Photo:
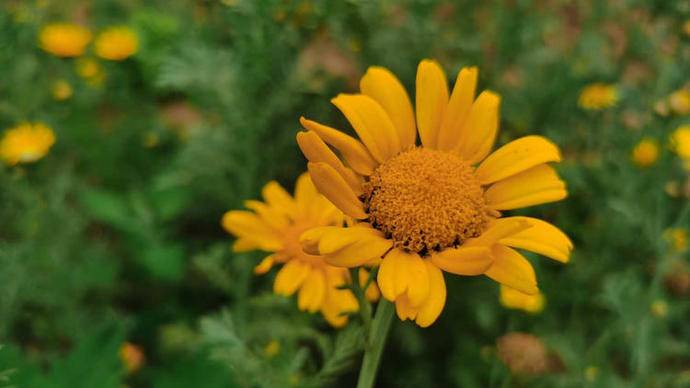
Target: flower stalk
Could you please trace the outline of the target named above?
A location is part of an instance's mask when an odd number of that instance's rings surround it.
[[[357,385],[357,388],[370,388],[374,386],[378,368],[384,347],[392,322],[394,311],[394,305],[383,298],[379,302],[368,336],[368,340],[365,347],[365,351]]]

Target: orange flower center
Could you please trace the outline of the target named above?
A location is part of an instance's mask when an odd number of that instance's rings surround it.
[[[485,228],[489,220],[489,211],[485,202],[483,189],[476,178],[472,167],[453,153],[423,148],[416,148],[403,152],[385,162],[376,169],[365,186],[364,200],[371,224],[393,240],[395,246],[424,255],[450,247],[458,246],[468,239],[479,236]]]

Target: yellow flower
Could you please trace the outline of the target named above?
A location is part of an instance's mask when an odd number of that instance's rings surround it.
[[[587,86],[581,91],[578,102],[579,106],[587,110],[600,110],[614,106],[618,100],[618,92],[616,86],[602,83],[594,83]]]
[[[682,28],[685,35],[690,36],[690,18],[683,23],[683,27]]]
[[[538,293],[534,295],[529,295],[509,287],[501,285],[500,290],[500,301],[503,306],[510,309],[519,309],[531,313],[538,313],[544,310],[543,309],[545,304],[545,299],[542,293]]]
[[[42,28],[39,38],[41,48],[45,51],[59,57],[76,57],[82,55],[86,47],[92,38],[91,32],[87,29],[79,25],[66,23],[48,24]]]
[[[144,363],[145,359],[143,351],[141,347],[131,343],[125,341],[120,348],[120,358],[128,373],[130,374],[134,373],[140,369]]]
[[[252,211],[227,211],[222,219],[222,225],[230,233],[238,237],[232,248],[237,252],[259,249],[264,251],[273,252],[257,265],[254,270],[256,274],[265,274],[276,264],[284,264],[275,279],[274,292],[281,295],[288,296],[298,292],[298,306],[300,310],[311,312],[321,311],[326,320],[334,327],[341,327],[347,323],[347,316],[342,313],[358,311],[358,303],[351,291],[338,289],[351,281],[349,270],[327,264],[322,256],[305,253],[299,242],[299,237],[305,230],[315,227],[323,227],[337,229],[343,224],[344,215],[324,197],[318,194],[308,174],[305,173],[297,179],[294,199],[277,182],[270,182],[262,190],[264,202],[252,200],[245,202],[245,206]]]
[[[95,51],[98,56],[104,59],[116,61],[121,61],[131,56],[137,52],[138,46],[138,38],[134,31],[127,27],[120,26],[118,27],[111,27],[100,33],[95,40]]]
[[[276,356],[280,351],[280,344],[279,342],[275,340],[271,340],[264,348],[264,353],[268,358],[272,358]]]
[[[665,301],[661,300],[654,300],[650,307],[650,311],[651,311],[653,315],[659,318],[663,318],[667,316],[668,314],[668,305]]]
[[[683,228],[669,228],[664,231],[664,238],[669,244],[673,251],[678,252],[683,252],[687,250],[688,246],[688,233],[687,229]]]
[[[644,138],[633,148],[632,153],[632,159],[635,164],[640,167],[646,167],[650,166],[656,162],[658,158],[659,154],[659,147],[658,142],[653,139],[648,138]]]
[[[690,113],[690,92],[685,89],[681,89],[672,93],[668,98],[668,103],[671,110],[675,113],[679,115],[685,115]]]
[[[7,130],[0,141],[0,157],[9,165],[15,165],[19,163],[28,163],[37,161],[46,155],[55,141],[55,135],[51,128],[41,123],[23,123]]]
[[[51,91],[54,99],[58,101],[63,101],[68,99],[72,96],[73,92],[71,85],[65,80],[61,79],[53,83]]]
[[[671,138],[671,146],[674,151],[680,158],[686,161],[690,160],[690,125],[684,125],[679,127],[672,133]]]
[[[395,303],[399,319],[412,319],[421,327],[432,325],[445,306],[446,290],[443,271],[461,275],[484,275],[531,296],[539,292],[534,271],[529,261],[513,248],[521,248],[545,255],[561,262],[568,262],[572,245],[567,236],[553,225],[531,217],[502,217],[500,212],[564,199],[568,195],[565,186],[549,163],[562,160],[558,147],[543,137],[527,136],[506,144],[490,155],[498,130],[500,96],[485,90],[475,99],[478,70],[474,67],[461,69],[450,97],[445,73],[435,61],[423,60],[418,67],[416,82],[416,114],[401,82],[386,68],[370,67],[360,82],[361,94],[340,94],[331,101],[345,115],[361,141],[333,128],[302,118],[301,123],[308,130],[297,135],[298,144],[309,162],[308,169],[317,189],[337,207],[357,222],[350,227],[314,228],[303,234],[301,240],[306,250],[324,255],[327,263],[344,267],[355,267],[381,259],[377,281],[383,297]],[[415,145],[418,132],[422,144]],[[330,147],[336,149],[341,156],[337,157]]]
[[[88,84],[92,86],[100,86],[105,79],[105,73],[102,67],[99,62],[92,58],[82,58],[76,62],[76,68],[77,74],[87,81]]]

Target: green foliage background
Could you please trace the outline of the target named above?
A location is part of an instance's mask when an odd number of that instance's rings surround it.
[[[190,387],[353,386],[361,356],[362,332],[355,318],[347,330],[333,331],[320,316],[297,312],[295,301],[271,295],[272,275],[256,278],[250,272],[261,253],[233,254],[218,221],[225,210],[241,207],[243,199],[256,198],[263,183],[274,178],[288,188],[306,165],[294,141],[300,115],[348,128],[328,100],[340,91],[352,91],[369,64],[390,67],[411,91],[418,61],[436,57],[453,80],[460,66],[479,65],[481,85],[503,95],[500,144],[529,133],[545,134],[562,147],[566,160],[557,167],[569,186],[569,200],[524,211],[553,221],[572,237],[576,247],[571,264],[563,266],[530,255],[549,304],[540,316],[501,308],[496,285],[487,279],[446,276],[449,295],[442,317],[428,330],[396,321],[381,364],[379,386],[681,387],[690,385],[690,304],[687,296],[670,293],[663,280],[678,259],[687,262],[689,253],[673,253],[662,236],[666,227],[690,227],[689,198],[665,193],[668,182],[685,183],[689,177],[666,146],[669,133],[690,118],[655,114],[653,105],[690,80],[690,40],[681,27],[690,14],[687,1],[616,0],[607,2],[533,1],[475,1],[103,0],[5,0],[0,7],[0,129],[26,120],[47,122],[56,132],[57,142],[47,157],[34,164],[0,169],[0,386],[33,387]],[[101,62],[107,78],[96,88],[77,75],[75,60],[54,58],[37,46],[41,26],[54,21],[81,21],[95,31],[110,25],[129,25],[141,38],[139,53],[124,62]],[[537,334],[563,363],[559,371],[539,377],[512,376],[496,356],[495,339],[512,330]],[[617,107],[601,112],[585,112],[576,105],[579,92],[588,82],[616,83],[621,95]],[[645,170],[632,165],[629,151],[645,135],[662,143],[660,161]],[[141,345],[147,358],[143,370],[127,376],[117,354],[123,340]],[[58,102],[51,96],[51,84],[65,78],[75,90],[70,100]],[[280,344],[278,355],[270,356],[264,349],[273,340]],[[652,314],[652,303],[667,305],[667,314]]]

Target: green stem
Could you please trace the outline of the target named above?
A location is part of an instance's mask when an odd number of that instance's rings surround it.
[[[368,339],[358,381],[357,388],[372,388],[376,379],[377,371],[386,339],[392,322],[394,311],[394,305],[382,297],[378,304],[374,319],[371,326],[371,330],[368,334]]]

